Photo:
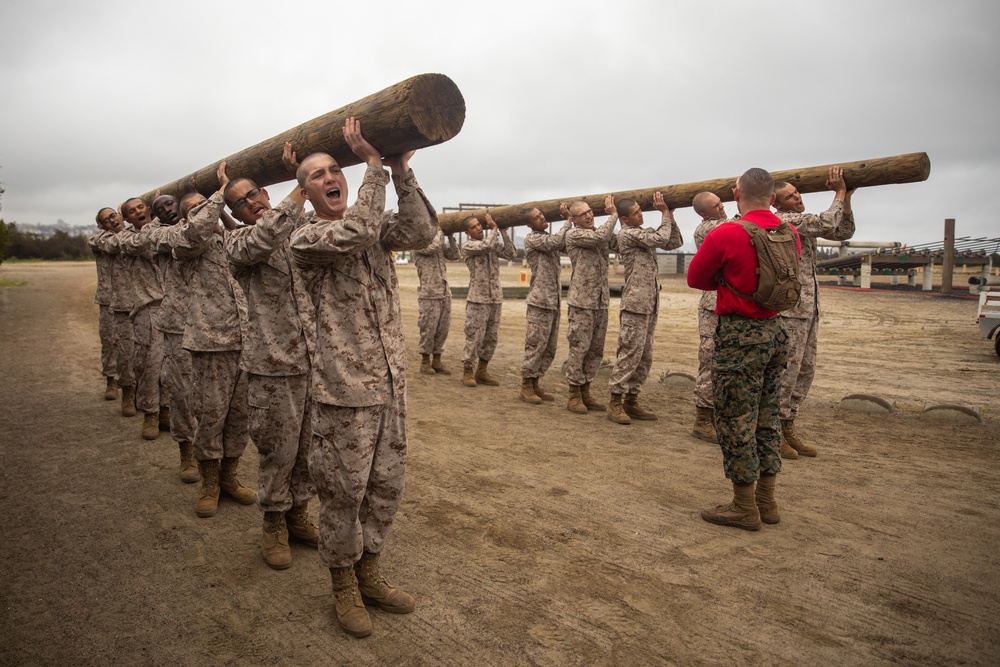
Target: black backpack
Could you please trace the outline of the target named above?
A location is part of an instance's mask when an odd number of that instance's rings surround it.
[[[756,251],[759,268],[757,269],[758,283],[756,291],[751,295],[742,294],[726,282],[731,291],[741,297],[752,301],[765,308],[776,311],[782,311],[790,309],[797,305],[800,299],[801,283],[798,276],[799,266],[799,253],[796,241],[797,234],[787,222],[783,221],[776,227],[767,229],[743,220],[733,220],[746,230]]]

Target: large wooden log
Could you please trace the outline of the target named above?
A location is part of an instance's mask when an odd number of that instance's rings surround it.
[[[225,158],[229,174],[250,178],[263,187],[291,179],[280,159],[285,141],[291,141],[300,159],[313,152],[322,151],[331,154],[342,167],[360,163],[345,141],[341,132],[346,120],[350,116],[359,118],[365,138],[386,156],[443,143],[457,135],[463,125],[466,111],[464,98],[454,82],[443,74],[418,75],[336,110],[309,121]],[[197,190],[206,196],[218,189],[217,161],[197,171],[159,188],[161,193],[181,197],[193,175]],[[155,190],[142,196],[148,203]]]
[[[524,214],[532,208],[538,208],[549,222],[559,220],[559,202],[585,201],[599,217],[604,214],[604,200],[608,194],[613,194],[616,199],[633,198],[644,211],[652,211],[653,193],[661,191],[667,203],[675,208],[689,207],[695,195],[703,191],[713,192],[724,201],[733,201],[732,190],[738,176],[728,178],[618,192],[567,197],[492,208],[489,212],[500,228],[524,224]],[[930,162],[926,153],[912,153],[897,156],[840,164],[843,169],[846,183],[851,188],[926,181],[930,172]],[[830,164],[808,168],[771,172],[775,180],[793,183],[801,193],[825,191]],[[440,227],[447,233],[464,231],[461,221],[470,215],[475,215],[482,221],[487,209],[439,214]]]

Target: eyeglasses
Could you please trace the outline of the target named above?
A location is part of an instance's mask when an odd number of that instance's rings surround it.
[[[234,202],[231,206],[231,210],[234,212],[240,210],[246,206],[249,200],[254,199],[259,196],[261,192],[261,188],[253,188],[244,196]]]
[[[592,209],[587,208],[587,210],[577,214],[572,214],[571,218],[572,217],[585,217],[588,215],[592,215],[593,213]]]
[[[117,217],[117,212],[113,212],[106,217],[100,220],[100,225],[106,225],[108,224]]]

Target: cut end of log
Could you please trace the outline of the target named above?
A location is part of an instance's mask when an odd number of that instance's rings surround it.
[[[414,80],[409,101],[410,116],[414,126],[429,143],[437,144],[449,140],[458,134],[464,125],[466,110],[464,98],[457,86],[450,78],[442,74],[424,74]]]

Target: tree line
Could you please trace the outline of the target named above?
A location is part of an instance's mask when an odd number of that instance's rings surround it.
[[[16,223],[6,223],[0,219],[0,263],[7,259],[75,260],[90,260],[94,258],[87,244],[87,237],[82,235],[72,235],[59,229],[51,236],[45,237],[18,229]]]

